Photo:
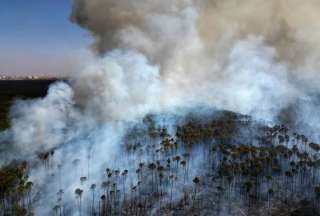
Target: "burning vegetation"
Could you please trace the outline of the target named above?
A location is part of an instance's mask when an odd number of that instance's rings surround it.
[[[90,158],[77,158],[70,162],[75,169],[88,171],[78,173],[78,187],[73,187],[73,202],[65,199],[65,186],[60,183],[64,175],[51,179],[62,187],[56,191],[56,202],[51,201],[52,215],[193,215],[317,215],[319,210],[320,186],[319,182],[320,150],[320,145],[309,141],[304,135],[292,132],[283,125],[268,126],[253,120],[249,117],[227,111],[221,112],[215,111],[211,114],[199,115],[188,114],[185,118],[176,118],[176,125],[159,124],[157,121],[164,116],[150,115],[146,117],[139,123],[134,124],[127,132],[122,141],[122,152],[111,166],[106,165],[102,171],[100,180],[92,179],[90,175]],[[31,195],[34,183],[28,180],[28,164],[24,162],[2,168],[0,174],[1,215],[32,215],[33,203],[39,201],[36,197]],[[54,150],[40,154],[37,160],[46,168],[48,175],[55,170],[54,174],[59,175],[59,169],[54,161]],[[80,160],[85,160],[89,163],[87,167],[78,167]]]

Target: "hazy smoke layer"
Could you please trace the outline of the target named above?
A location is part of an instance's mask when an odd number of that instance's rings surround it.
[[[72,20],[90,31],[96,39],[94,49],[101,55],[92,59],[82,71],[76,72],[71,81],[71,86],[62,83],[54,84],[46,98],[33,101],[19,101],[12,109],[12,127],[5,135],[11,137],[19,155],[24,156],[50,149],[56,149],[54,165],[63,164],[61,173],[70,173],[65,176],[62,184],[72,195],[80,176],[86,175],[72,166],[70,161],[81,157],[79,168],[91,164],[92,180],[100,179],[98,173],[105,168],[105,163],[112,161],[117,153],[117,146],[126,127],[125,122],[136,120],[150,112],[171,111],[177,107],[192,107],[202,105],[244,113],[266,120],[275,120],[279,113],[302,99],[309,102],[297,107],[295,111],[297,123],[311,122],[312,127],[319,128],[318,122],[309,120],[314,117],[307,114],[299,115],[302,111],[314,112],[319,106],[314,97],[319,91],[319,75],[318,71],[320,55],[319,49],[320,27],[320,2],[316,0],[305,1],[293,0],[248,0],[244,1],[236,0],[160,0],[74,0]],[[31,176],[38,181],[39,187],[49,188],[56,192],[60,186],[50,182],[41,169],[34,169]],[[47,215],[52,208],[39,204],[38,215]],[[48,200],[52,200],[52,194],[48,193]],[[47,182],[45,187],[41,182]]]

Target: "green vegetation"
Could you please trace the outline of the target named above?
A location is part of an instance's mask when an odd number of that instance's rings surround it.
[[[31,194],[30,196],[32,190],[33,184],[30,180],[29,182],[27,173],[28,165],[26,162],[23,162],[18,164],[13,164],[9,166],[1,168],[0,173],[0,215],[9,216],[9,215],[26,216],[30,216],[32,215],[31,211],[32,207]]]

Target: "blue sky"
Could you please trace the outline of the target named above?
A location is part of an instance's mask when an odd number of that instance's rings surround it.
[[[80,55],[87,49],[90,43],[91,39],[88,33],[69,21],[72,5],[72,0],[0,0],[0,74],[15,75],[35,74],[66,75],[74,70]]]

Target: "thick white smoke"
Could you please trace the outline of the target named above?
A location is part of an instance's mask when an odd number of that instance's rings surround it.
[[[55,147],[65,141],[64,132],[68,128],[67,121],[71,107],[73,106],[73,90],[67,85],[63,83],[56,83],[49,88],[48,94],[45,98],[29,101],[17,101],[11,109],[11,130],[14,142],[21,152],[29,154],[37,151],[41,152]]]
[[[317,71],[319,55],[318,49],[319,44],[317,39],[320,33],[320,25],[316,22],[320,5],[318,1],[301,2],[297,0],[291,1],[282,0],[262,1],[250,0],[244,1],[234,0],[220,1],[210,0],[194,1],[190,0],[176,1],[131,1],[125,0],[115,1],[111,0],[99,1],[75,0],[72,20],[89,30],[96,39],[94,47],[101,56],[115,48],[129,49],[144,54],[151,64],[158,65],[163,86],[161,95],[162,105],[170,103],[188,103],[198,102],[246,113],[262,115],[257,117],[272,119],[280,109],[286,106],[304,94],[308,94],[310,90],[318,89],[319,76]]]
[[[151,0],[142,1],[134,0],[75,0],[72,20],[91,31],[96,40],[94,48],[100,55],[89,60],[83,70],[76,72],[70,80],[70,84],[58,83],[51,86],[47,98],[28,101],[19,101],[12,107],[11,128],[6,133],[12,140],[16,151],[20,157],[30,157],[41,152],[55,149],[55,162],[51,166],[62,165],[61,172],[66,173],[62,184],[72,195],[81,175],[91,175],[93,181],[100,178],[99,174],[104,167],[118,157],[117,147],[129,121],[135,121],[149,113],[171,111],[177,107],[195,107],[199,105],[249,114],[257,118],[270,121],[275,120],[281,111],[302,97],[308,98],[309,92],[319,92],[319,45],[320,27],[319,18],[320,1],[312,0],[307,2],[278,0],[265,1],[261,0],[228,0],[224,1],[168,0],[159,1]],[[48,180],[48,175],[44,175],[42,169],[34,169],[31,173],[31,178],[38,182],[40,188],[59,190],[60,186]],[[91,171],[74,169],[72,161],[81,158],[79,167],[91,166]],[[39,203],[37,210],[42,215],[47,215],[51,208]],[[302,105],[300,109],[315,111],[313,102],[307,109]],[[303,121],[308,122],[310,115],[303,114]],[[56,195],[48,192],[48,201]]]
[[[116,120],[130,120],[146,114],[151,108],[159,106],[157,98],[161,91],[160,80],[159,67],[150,64],[144,55],[134,52],[123,50],[114,50],[101,59],[95,59],[81,71],[77,73],[72,81],[75,92],[75,99],[77,104],[85,109],[85,112],[91,116],[93,116],[103,123]]]

